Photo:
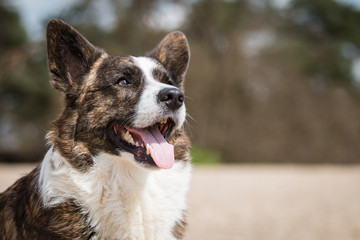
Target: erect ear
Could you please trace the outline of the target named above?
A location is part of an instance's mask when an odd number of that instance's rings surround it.
[[[103,52],[95,47],[73,28],[67,24],[59,20],[53,19],[47,25],[46,38],[47,36],[47,48],[48,66],[52,79],[51,83],[54,88],[66,93],[75,88],[82,82],[84,75],[90,71],[91,67],[94,63],[101,55]]]
[[[189,47],[188,42],[185,36],[182,32],[177,31],[171,33],[164,37],[157,47],[148,54],[148,56],[152,57],[159,61],[165,68],[169,72],[171,77],[177,86],[183,87],[183,82],[188,66],[190,58],[190,51]]]

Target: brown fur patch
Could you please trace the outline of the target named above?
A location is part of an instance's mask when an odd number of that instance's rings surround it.
[[[170,144],[174,145],[174,149],[175,159],[183,161],[190,161],[190,156],[189,152],[190,146],[190,142],[189,138],[185,134],[183,129],[176,131],[170,139],[169,142]]]
[[[183,239],[185,231],[187,226],[186,217],[186,213],[184,213],[183,216],[180,221],[176,222],[176,224],[173,229],[173,236],[178,239]]]
[[[4,192],[0,194],[0,235],[2,240],[13,239],[89,239],[94,233],[87,223],[87,216],[81,213],[80,208],[73,199],[51,208],[43,208],[38,186],[39,166],[28,175],[20,179],[13,185]]]

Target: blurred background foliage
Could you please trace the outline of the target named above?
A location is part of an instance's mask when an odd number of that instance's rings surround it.
[[[0,7],[0,104],[0,161],[39,161],[46,150],[44,137],[52,121],[62,109],[60,95],[50,87],[46,61],[44,29],[48,20],[52,18],[60,18],[74,26],[93,43],[116,55],[140,55],[153,48],[164,35],[173,30],[181,30],[188,36],[192,54],[191,62],[186,81],[187,108],[192,118],[188,118],[187,129],[194,143],[193,154],[196,162],[204,162],[253,163],[360,163],[360,32],[358,28],[360,20],[360,10],[350,2],[330,0],[290,0],[286,1],[264,0],[187,0],[183,1],[141,0],[81,0],[73,1],[71,5],[43,18],[42,35],[37,39],[32,31],[25,28],[17,7],[10,1],[0,0]]]

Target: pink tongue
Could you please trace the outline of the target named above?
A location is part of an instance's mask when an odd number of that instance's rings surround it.
[[[166,141],[156,126],[154,126],[148,129],[126,129],[137,134],[140,136],[145,145],[149,144],[150,155],[158,167],[164,169],[169,169],[173,166],[174,162],[174,147]]]

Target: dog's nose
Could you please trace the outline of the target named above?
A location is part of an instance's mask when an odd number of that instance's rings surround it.
[[[180,108],[183,104],[184,100],[184,95],[179,89],[175,88],[165,88],[160,91],[158,95],[158,99],[160,102],[164,102],[168,108],[172,110],[176,110]]]

